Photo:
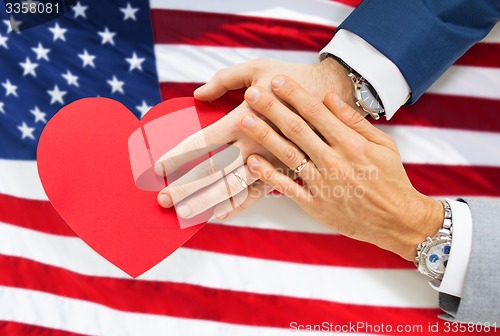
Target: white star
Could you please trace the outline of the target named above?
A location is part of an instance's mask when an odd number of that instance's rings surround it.
[[[67,92],[65,91],[60,91],[57,85],[56,84],[53,90],[48,90],[47,92],[51,97],[51,101],[50,103],[51,105],[55,103],[55,102],[59,102],[60,104],[64,104],[63,96],[67,94]]]
[[[88,7],[89,6],[82,6],[79,1],[74,8],[73,6],[74,14],[74,18],[79,18],[77,17],[81,16],[84,18],[86,18],[85,10],[86,11]]]
[[[112,92],[110,93],[114,93],[117,91],[123,94],[124,94],[123,85],[126,84],[122,81],[120,81],[115,77],[117,76],[113,76],[112,80],[108,80],[107,83],[111,86]]]
[[[136,21],[136,15],[135,17],[136,12],[140,9],[131,7],[130,3],[128,1],[127,5],[128,6],[124,8],[120,8],[120,11],[124,14],[124,18],[123,20],[125,21],[130,18],[131,19],[135,21]]]
[[[57,22],[56,22],[54,27],[48,29],[53,33],[53,41],[60,39],[64,41],[66,41],[64,33],[65,34],[67,31],[67,29],[63,28],[61,28]]]
[[[0,101],[0,113],[1,113],[5,114],[4,105],[4,103]]]
[[[24,70],[23,75],[24,76],[31,75],[36,78],[36,74],[35,69],[40,65],[36,63],[32,63],[28,57],[26,57],[26,61],[24,63],[22,62],[19,63],[23,69]]]
[[[14,17],[11,14],[10,19],[11,20],[3,20],[3,21],[7,26],[7,34],[13,32],[18,32],[20,31],[19,26],[23,23],[20,21],[16,21]]]
[[[21,126],[17,126],[17,127],[22,133],[22,139],[29,138],[33,140],[35,140],[33,133],[35,130],[35,128],[29,127],[28,126],[24,121]]]
[[[142,104],[143,105],[137,106],[136,105],[137,111],[138,109],[141,113],[141,118],[153,107],[148,105],[147,104],[143,99]]]
[[[140,71],[144,70],[142,68],[142,64],[145,60],[145,58],[138,58],[135,52],[134,52],[131,58],[126,58],[126,60],[130,65],[129,71],[131,71],[135,69],[139,69]]]
[[[62,78],[63,76],[67,81],[68,85],[74,85],[77,87],[79,87],[78,81],[78,77],[74,75],[68,70],[67,70],[66,74],[62,74]]]
[[[32,50],[36,53],[37,57],[37,60],[44,59],[47,61],[49,61],[48,54],[50,51],[50,49],[46,48],[44,48],[40,41],[37,47],[38,48],[32,48]]]
[[[0,46],[5,47],[3,48],[8,49],[7,43],[6,43],[8,40],[8,38],[1,35],[3,34],[0,34],[0,35]]]
[[[35,106],[30,112],[34,115],[35,119],[35,123],[42,121],[43,123],[47,123],[46,118],[46,113],[42,112],[38,107],[39,106]]]
[[[18,97],[17,90],[17,86],[13,85],[8,78],[2,85],[5,89],[6,90],[6,94],[4,95],[8,96],[12,94],[13,95],[17,97]]]
[[[78,54],[78,57],[82,59],[83,63],[83,67],[87,66],[88,65],[94,68],[95,68],[94,60],[96,57],[96,56],[89,54],[86,49],[85,49],[83,53],[82,54]]]
[[[102,40],[101,44],[103,45],[107,43],[114,45],[114,41],[113,39],[116,34],[116,33],[111,32],[106,26],[105,29],[103,32],[98,32],[98,35],[100,35],[102,39]]]

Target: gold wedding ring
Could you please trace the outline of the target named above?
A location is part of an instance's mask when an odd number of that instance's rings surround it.
[[[294,170],[295,173],[299,174],[306,166],[309,161],[308,157],[304,158],[301,162]]]
[[[234,171],[233,173],[237,179],[240,184],[242,185],[244,189],[247,189],[248,188],[248,184],[246,182],[242,177],[237,171]]]

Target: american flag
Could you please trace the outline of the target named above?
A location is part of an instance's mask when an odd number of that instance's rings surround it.
[[[208,224],[183,247],[138,279],[131,279],[79,240],[54,211],[42,189],[36,167],[36,145],[44,125],[63,105],[85,96],[107,96],[121,101],[139,117],[160,100],[180,96],[191,96],[194,89],[211,78],[217,69],[258,57],[308,64],[317,61],[318,52],[332,37],[335,27],[358,5],[358,0],[261,0],[203,1],[199,0],[103,1],[81,0],[72,11],[60,19],[20,33],[13,33],[4,12],[0,29],[0,271],[0,335],[232,335],[290,335],[299,327],[319,326],[332,333],[435,335],[429,326],[439,324],[439,334],[444,334],[444,322],[438,319],[438,295],[414,269],[412,264],[376,247],[342,237],[314,222],[284,197],[267,198],[228,222]],[[382,121],[377,124],[396,138],[409,176],[417,189],[431,196],[500,196],[500,25],[456,63],[414,106],[402,108],[390,123]]]

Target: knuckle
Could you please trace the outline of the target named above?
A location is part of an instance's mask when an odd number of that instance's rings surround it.
[[[323,110],[323,103],[318,101],[313,101],[308,104],[307,104],[303,110],[304,115],[309,116],[315,116],[320,114]]]
[[[292,85],[283,93],[286,100],[292,100],[297,96],[299,92],[299,88],[296,84]]]
[[[296,163],[298,159],[298,154],[294,147],[288,146],[283,150],[283,152],[282,157],[283,155],[283,161],[287,163],[292,165]]]
[[[366,119],[358,112],[354,110],[351,110],[346,117],[346,123],[349,125],[354,127],[359,126],[364,122],[366,122]]]
[[[274,107],[274,99],[267,99],[263,104],[263,111],[265,115],[269,115],[272,111]]]
[[[221,69],[217,71],[216,72],[213,77],[212,80],[219,81],[223,81],[223,77],[224,78],[226,73],[226,69]]]
[[[266,168],[261,172],[260,179],[264,181],[268,181],[271,180],[274,175],[274,173],[273,169],[267,168]]]
[[[184,199],[187,195],[187,192],[184,186],[183,185],[180,185],[169,188],[170,194],[174,203],[177,201]]]
[[[292,136],[299,136],[303,134],[304,130],[304,123],[298,120],[296,119],[298,118],[293,118],[288,124],[286,130],[287,128],[287,135]]]
[[[270,138],[271,134],[271,132],[270,128],[266,127],[265,127],[261,129],[258,135],[258,139],[260,143],[267,143]]]
[[[238,181],[234,175],[235,174],[230,174],[233,175],[233,176],[227,180],[228,187],[230,195],[233,195],[240,191],[241,188],[242,190],[242,186]]]

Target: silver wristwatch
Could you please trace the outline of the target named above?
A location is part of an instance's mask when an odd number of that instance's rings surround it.
[[[346,68],[349,72],[348,76],[353,83],[354,87],[354,94],[356,101],[356,105],[371,116],[375,120],[377,120],[386,113],[381,101],[376,91],[367,80],[358,73],[347,64],[343,60],[336,56],[330,54],[329,56],[335,59],[339,63]]]
[[[426,240],[417,246],[417,255],[414,262],[419,272],[435,280],[442,280],[446,269],[451,249],[452,237],[452,213],[450,205],[447,201],[442,201],[445,213],[443,224],[437,234],[432,237],[427,237]]]

